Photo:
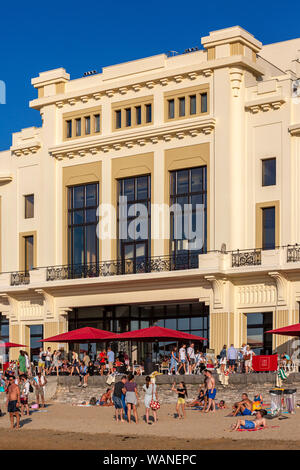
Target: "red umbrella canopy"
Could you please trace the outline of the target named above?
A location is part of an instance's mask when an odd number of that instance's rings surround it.
[[[272,330],[267,331],[267,333],[275,334],[279,334],[289,336],[300,336],[300,323],[292,325]]]
[[[114,333],[103,330],[90,327],[85,327],[79,329],[73,330],[66,333],[61,334],[51,337],[40,340],[42,342],[55,342],[64,343],[72,342],[76,343],[93,342],[99,342],[104,341]]]
[[[120,334],[111,336],[110,339],[113,340],[117,340],[148,341],[153,341],[158,340],[163,341],[167,341],[175,339],[177,340],[202,341],[206,340],[206,338],[201,337],[178,331],[157,326],[146,328]]]
[[[15,343],[7,342],[0,342],[0,349],[1,347],[6,348],[18,347],[22,347],[26,348],[27,346]]]

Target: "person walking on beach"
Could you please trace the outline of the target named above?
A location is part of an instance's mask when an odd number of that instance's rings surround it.
[[[220,370],[222,374],[224,374],[226,366],[227,359],[226,361],[227,355],[227,347],[225,344],[220,352]]]
[[[177,387],[175,382],[174,382],[171,390],[177,393],[178,394],[178,398],[176,406],[176,412],[178,416],[179,419],[182,419],[186,417],[185,406],[185,398],[188,397],[187,391],[185,383],[182,380]]]
[[[212,371],[206,370],[205,369],[204,374],[206,378],[205,385],[205,393],[207,397],[208,401],[207,407],[204,411],[206,414],[210,411],[215,412],[215,399],[216,395],[215,380],[212,375]]]
[[[11,375],[8,380],[9,383],[7,393],[7,410],[9,414],[10,418],[10,425],[11,423],[10,430],[14,429],[14,417],[16,417],[16,429],[20,429],[20,409],[19,411],[20,403],[20,390],[18,386],[15,382],[15,378]]]
[[[145,396],[144,401],[146,409],[146,423],[149,424],[149,413],[151,406],[151,402],[155,401],[158,402],[157,389],[157,387],[155,383],[151,383],[150,375],[146,377],[146,382],[143,387],[144,393],[145,391]],[[154,423],[158,422],[157,421],[157,413],[156,409],[152,409],[154,418]]]
[[[113,373],[113,368],[115,360],[115,355],[114,351],[112,351],[111,347],[108,347],[107,352],[108,368],[109,369],[108,372],[109,374]]]
[[[229,373],[234,373],[235,371],[236,364],[237,358],[237,349],[233,347],[235,346],[232,344],[231,344],[227,352],[227,357],[229,364]]]
[[[189,370],[189,374],[192,374],[194,370],[196,364],[195,360],[195,356],[194,343],[191,343],[187,350],[188,364]]]
[[[136,424],[138,423],[138,416],[137,412],[138,398],[137,386],[135,382],[134,381],[134,376],[131,374],[128,375],[128,380],[125,384],[126,395],[125,396],[125,401],[128,407],[128,423],[131,423],[131,410],[132,408],[133,412]]]
[[[174,368],[175,374],[178,374],[177,369],[178,365],[177,352],[177,348],[178,347],[174,346],[171,353],[171,358],[169,370],[168,375],[172,375]]]
[[[179,363],[178,374],[179,374],[182,367],[184,368],[184,374],[186,374],[186,365],[187,361],[186,346],[187,345],[183,344],[179,351]]]
[[[126,376],[122,376],[121,381],[117,382],[114,386],[112,398],[115,408],[115,417],[117,424],[119,421],[119,417],[121,422],[125,422],[123,418],[124,412],[126,410],[124,410],[122,398],[126,393],[125,382],[126,384]]]
[[[27,414],[28,417],[30,413],[29,411],[28,400],[28,399],[30,388],[30,383],[26,375],[22,375],[24,376],[21,376],[20,393],[21,413],[22,416]]]
[[[33,385],[34,384],[36,395],[36,400],[39,408],[40,404],[39,400],[41,397],[42,404],[42,408],[46,407],[45,406],[45,387],[47,383],[47,381],[44,375],[41,374],[39,371],[36,377],[34,377]]]
[[[23,350],[19,350],[20,354],[18,359],[19,365],[19,374],[20,376],[27,373],[26,365],[26,358],[25,354]]]

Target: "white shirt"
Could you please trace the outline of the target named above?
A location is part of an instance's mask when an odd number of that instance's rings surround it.
[[[181,361],[182,360],[186,359],[186,352],[185,348],[180,348],[179,353]]]
[[[188,355],[191,359],[195,359],[195,355],[194,348],[190,347],[187,349],[187,353]]]

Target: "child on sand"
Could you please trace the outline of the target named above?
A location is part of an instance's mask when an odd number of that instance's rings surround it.
[[[256,417],[253,421],[240,419],[231,427],[231,431],[235,431],[241,429],[249,430],[258,429],[262,429],[266,427],[266,421],[265,416],[267,415],[267,411],[262,409],[262,410],[257,411]]]
[[[185,410],[185,397],[187,397],[188,396],[186,387],[184,382],[182,380],[176,388],[176,382],[174,382],[171,390],[178,393],[178,398],[176,406],[176,411],[179,419],[185,418],[186,415]],[[180,413],[181,410],[181,415]]]
[[[217,406],[218,409],[227,409],[227,405],[226,405],[224,400],[220,400],[219,404]]]

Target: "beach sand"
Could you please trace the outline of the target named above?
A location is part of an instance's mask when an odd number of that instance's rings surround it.
[[[138,409],[140,420],[138,424],[118,423],[114,422],[114,407],[79,407],[70,405],[50,404],[46,407],[47,412],[33,412],[30,417],[22,417],[20,430],[9,431],[9,419],[7,414],[0,418],[0,450],[25,449],[95,449],[99,450],[130,449],[168,450],[206,449],[300,449],[300,441],[298,433],[300,422],[300,413],[298,409],[295,415],[289,415],[288,419],[280,420],[276,418],[268,421],[269,428],[264,430],[252,432],[229,432],[229,428],[236,419],[228,416],[230,410],[219,410],[214,413],[203,414],[197,410],[187,410],[187,417],[183,420],[174,417],[175,405],[163,405],[158,413],[159,421],[155,424],[147,425],[144,420],[144,407],[142,402]]]

